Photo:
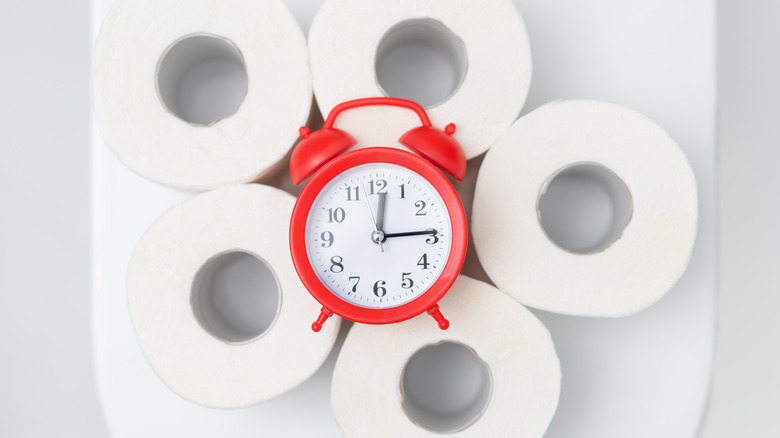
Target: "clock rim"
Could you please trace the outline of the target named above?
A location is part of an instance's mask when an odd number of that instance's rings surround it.
[[[372,324],[387,324],[403,321],[416,316],[432,308],[449,290],[459,275],[465,256],[468,242],[467,225],[464,208],[456,191],[446,176],[433,165],[419,156],[403,150],[384,147],[368,147],[349,152],[334,159],[322,166],[309,180],[303,188],[294,206],[290,224],[289,242],[291,255],[296,272],[309,293],[324,307],[343,318],[361,323]],[[450,217],[452,239],[449,257],[437,280],[420,296],[409,302],[396,307],[378,309],[361,307],[348,302],[334,294],[316,275],[309,259],[305,244],[305,234],[308,217],[314,202],[321,191],[329,182],[342,173],[357,166],[372,163],[382,163],[398,165],[416,173],[431,184],[441,197]]]

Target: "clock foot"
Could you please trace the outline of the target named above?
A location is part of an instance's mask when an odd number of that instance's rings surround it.
[[[426,312],[433,317],[437,322],[440,329],[444,330],[448,329],[450,324],[448,320],[443,316],[439,308],[437,303]]]
[[[322,326],[328,318],[332,316],[333,312],[325,307],[322,307],[321,312],[319,316],[316,321],[312,325],[312,330],[315,332],[319,332],[322,328]]]

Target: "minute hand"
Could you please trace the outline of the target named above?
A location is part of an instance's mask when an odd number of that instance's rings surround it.
[[[385,233],[384,235],[385,239],[395,237],[417,236],[418,235],[437,235],[437,230],[431,228],[426,230],[421,231],[417,231],[397,233]]]

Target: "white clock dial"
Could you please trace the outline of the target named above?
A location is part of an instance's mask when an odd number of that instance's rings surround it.
[[[450,255],[452,230],[449,212],[437,190],[425,179],[415,172],[398,165],[386,163],[371,163],[358,166],[339,174],[326,185],[314,200],[307,219],[305,239],[308,257],[317,276],[330,291],[347,302],[366,308],[392,308],[410,302],[425,292],[440,276]]]

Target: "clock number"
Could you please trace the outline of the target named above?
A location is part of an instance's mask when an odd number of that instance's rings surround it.
[[[387,181],[383,179],[380,179],[375,181],[373,180],[369,181],[370,187],[370,194],[374,195],[374,194],[379,194],[386,193],[387,183]],[[376,193],[375,192],[375,184],[376,186]]]
[[[426,238],[425,242],[429,244],[434,244],[438,243],[439,239],[437,236],[437,234],[431,234]]]
[[[351,281],[355,281],[354,285],[352,285],[352,289],[351,287],[352,292],[357,292],[357,285],[358,285],[360,281],[360,277],[358,276],[350,276],[349,279],[350,283]]]
[[[334,241],[334,235],[329,231],[324,231],[321,235],[321,239],[325,242],[321,245],[326,248],[330,248],[333,245]]]
[[[423,216],[428,214],[424,210],[426,207],[426,203],[421,200],[417,200],[414,205],[420,209],[417,211],[416,216]]]
[[[411,278],[407,278],[407,276],[411,275],[411,272],[407,273],[402,273],[402,282],[401,287],[405,289],[410,289],[414,284],[413,280]]]
[[[427,252],[426,254],[423,254],[423,255],[417,263],[418,266],[422,266],[422,269],[429,269],[429,264],[427,256]]]
[[[359,186],[354,186],[356,187],[347,187],[347,201],[359,201]],[[352,195],[354,189],[354,200]]]
[[[343,258],[340,256],[333,256],[330,260],[332,264],[330,268],[331,272],[335,273],[339,273],[343,272],[344,268],[343,264]]]
[[[345,212],[343,208],[339,207],[335,209],[335,210],[331,208],[327,209],[329,216],[329,223],[333,223],[334,221],[338,223],[344,222],[345,218]]]
[[[374,284],[373,291],[376,296],[381,298],[385,296],[387,292],[387,290],[384,286],[386,285],[386,281],[382,280],[379,280]]]
[[[401,193],[400,199],[405,199],[405,184],[400,184],[402,185],[399,185]]]

